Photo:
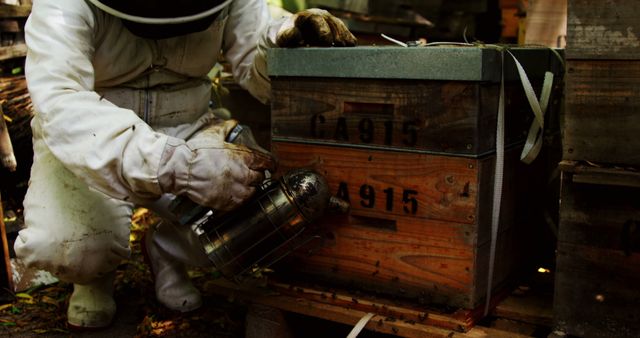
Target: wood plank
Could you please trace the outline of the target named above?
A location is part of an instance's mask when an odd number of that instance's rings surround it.
[[[355,298],[351,295],[338,292],[326,291],[286,284],[271,284],[267,287],[258,287],[247,285],[238,285],[222,280],[208,282],[207,288],[222,296],[236,298],[265,305],[286,311],[305,315],[353,326],[365,315],[370,312],[376,314],[365,326],[366,330],[404,337],[457,337],[461,338],[484,337],[510,337],[519,338],[527,336],[511,332],[507,332],[496,329],[478,326],[474,326],[471,322],[459,319],[460,313],[447,314],[438,312],[427,308],[395,303],[387,299],[377,298],[373,301],[361,296]]]
[[[551,297],[548,300],[528,299],[526,304],[519,300],[515,300],[512,298],[508,298],[504,301],[496,308],[495,315],[498,317],[516,321],[544,327],[553,327],[553,315],[552,302]]]
[[[26,17],[30,14],[32,6],[30,4],[28,5],[15,6],[15,5],[0,4],[0,18],[9,18]]]
[[[405,234],[383,233],[337,225],[332,233],[334,237],[320,249],[313,251],[312,256],[305,253],[293,256],[274,268],[278,274],[294,280],[314,280],[335,286],[347,286],[353,289],[380,293],[414,300],[416,303],[425,304],[433,303],[457,306],[472,307],[474,287],[474,246],[449,247],[454,240],[445,238],[446,232],[424,243],[420,243],[421,236],[410,241],[403,241],[409,236]],[[426,227],[424,233],[434,233],[447,228],[436,228],[432,230]],[[444,238],[440,243],[436,241]]]
[[[555,276],[549,273],[550,287],[542,289],[541,285],[536,285],[524,287],[519,287],[510,295],[504,300],[497,305],[493,313],[496,317],[549,328],[553,327],[553,283]],[[528,279],[527,282],[532,282]]]
[[[418,311],[397,307],[381,302],[368,304],[364,299],[361,307],[345,307],[342,302],[358,305],[360,300],[356,303],[348,295],[318,292],[320,295],[313,295],[300,288],[292,288],[301,294],[295,295],[284,294],[271,288],[258,288],[245,285],[239,286],[223,280],[219,280],[210,283],[208,289],[227,297],[234,297],[292,312],[354,326],[362,317],[368,313],[368,308],[384,312],[376,316],[367,324],[366,328],[373,331],[409,337],[448,337],[454,334],[465,336],[461,327],[462,323],[450,317],[440,315],[432,312]],[[446,325],[456,325],[457,331],[428,324],[421,324],[427,320],[431,323],[440,323]],[[335,299],[335,303],[327,301],[316,301],[317,297],[321,299],[323,294],[326,300]],[[400,314],[408,312],[407,319],[400,319]],[[416,316],[416,320],[409,319]]]
[[[494,157],[490,156],[479,160],[446,156],[383,151],[372,149],[357,149],[314,144],[283,142],[274,142],[273,151],[280,163],[279,173],[292,168],[311,168],[322,174],[328,181],[332,193],[351,202],[352,207],[351,216],[346,222],[359,226],[366,220],[369,227],[376,228],[372,221],[379,220],[379,228],[393,228],[392,222],[405,222],[407,217],[476,225],[478,236],[476,242],[480,244],[489,241],[490,208],[485,207],[490,203],[493,191]],[[505,227],[510,226],[516,201],[515,183],[517,173],[523,168],[518,159],[520,148],[508,149],[505,157],[504,198],[501,217],[505,218]],[[369,197],[372,189],[375,197],[371,206]],[[389,188],[393,189],[393,198],[389,199],[391,192]],[[369,186],[373,189],[363,188],[364,184]],[[480,200],[483,208],[477,208]],[[415,214],[414,207],[413,198],[415,198]]]
[[[370,312],[396,320],[423,324],[431,326],[454,330],[460,332],[466,332],[473,326],[472,320],[469,316],[470,311],[460,310],[445,312],[432,308],[427,305],[422,305],[400,300],[392,300],[382,297],[374,297],[370,294],[360,293],[356,294],[333,288],[318,289],[318,287],[306,287],[299,284],[283,283],[271,281],[268,286],[278,294],[298,298],[306,299],[314,302],[332,305],[348,309],[354,309],[366,312]]]
[[[566,51],[567,59],[620,59],[635,60],[640,58],[640,40],[637,35],[640,30],[640,24],[637,19],[640,14],[640,3],[634,0],[612,0],[602,1],[580,0],[568,0],[567,44]]]
[[[352,215],[384,220],[392,220],[396,217],[408,217],[471,224],[476,222],[476,210],[478,198],[478,160],[434,155],[383,151],[280,142],[273,142],[272,149],[280,163],[279,173],[292,168],[308,168],[315,169],[327,179],[332,193],[351,202]]]
[[[422,298],[422,302],[452,303],[469,305],[472,295],[474,251],[477,233],[473,226],[476,220],[478,160],[431,155],[399,153],[273,142],[272,149],[280,161],[280,171],[285,172],[290,168],[306,167],[315,169],[326,177],[332,193],[350,201],[352,206],[350,215],[323,220],[320,226],[328,233],[325,246],[310,257],[297,257],[303,261],[284,264],[309,275],[320,276],[344,285],[354,281],[363,288],[409,297]],[[403,203],[403,191],[409,191],[407,203]],[[384,191],[390,192],[392,188],[394,195],[392,199]],[[375,193],[373,200],[362,196],[369,197]]]
[[[572,174],[572,181],[578,183],[582,183],[621,186],[640,188],[640,172],[633,168],[613,167],[601,166],[589,163],[565,160],[560,162],[559,167],[561,170]]]
[[[640,137],[640,68],[640,61],[608,61],[603,60],[589,61],[573,60],[568,63],[568,73],[566,83],[566,109],[563,128],[563,159],[569,160],[640,165]]]
[[[25,57],[27,53],[27,48],[26,44],[22,43],[21,43],[14,45],[10,46],[0,47],[0,61],[20,57]]]
[[[493,188],[493,156],[480,160],[422,154],[400,153],[305,144],[274,142],[272,149],[280,161],[280,171],[285,172],[291,168],[312,168],[326,177],[332,193],[351,202],[352,208],[349,215],[322,219],[319,226],[324,233],[324,246],[314,251],[312,256],[297,255],[283,263],[279,272],[295,277],[299,272],[325,281],[412,299],[422,303],[436,303],[472,309],[482,302],[486,293],[487,281],[491,199]],[[507,156],[503,205],[494,286],[500,286],[514,273],[519,256],[519,227],[514,227],[515,209],[515,168],[511,164],[517,160],[518,151],[510,150]]]
[[[640,188],[594,184],[578,183],[573,180],[576,174],[563,171],[560,212],[560,222],[558,238],[556,282],[554,306],[556,327],[572,335],[602,337],[635,337],[640,330],[640,292],[638,288],[640,281],[640,201],[637,197],[640,192]]]
[[[638,197],[640,193],[640,188],[617,186],[611,186],[576,183],[571,180],[576,176],[565,172],[563,176],[560,232],[558,240],[562,242],[588,245],[592,247],[618,251],[625,254],[640,253],[640,201]]]
[[[416,244],[416,242],[402,243],[403,237],[390,234],[388,239],[384,240],[377,236],[368,236],[357,233],[352,237],[347,237],[343,234],[353,229],[338,226],[330,243],[325,242],[325,246],[311,252],[303,251],[293,255],[274,267],[277,274],[285,279],[295,281],[312,281],[335,287],[346,287],[352,290],[381,294],[408,300],[418,304],[444,305],[472,309],[484,303],[486,294],[489,259],[489,242],[477,248],[470,247],[455,249],[446,248],[447,242],[434,245],[427,243]],[[512,278],[523,253],[518,251],[518,242],[511,237],[516,230],[511,229],[500,234],[497,243],[497,256],[494,268],[493,290],[505,288]]]
[[[500,85],[453,81],[427,81],[389,80],[314,78],[273,78],[272,83],[273,96],[272,105],[273,139],[278,140],[297,140],[367,146],[387,149],[394,148],[405,150],[478,156],[495,151],[496,116]],[[520,84],[514,83],[506,86],[506,120],[506,144],[512,144],[523,140],[532,116]]]

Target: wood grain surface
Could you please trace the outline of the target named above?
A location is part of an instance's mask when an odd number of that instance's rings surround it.
[[[638,196],[640,188],[573,182],[574,174],[564,171],[561,198],[560,221],[558,244],[554,307],[556,326],[571,335],[597,337],[636,337],[640,329],[640,294],[637,289],[640,282],[640,200]]]
[[[280,173],[292,168],[308,168],[316,170],[327,178],[332,194],[348,199],[351,205],[350,214],[324,218],[318,226],[322,229],[323,242],[293,258],[279,270],[294,276],[300,273],[325,282],[409,298],[420,303],[434,303],[473,309],[483,301],[487,286],[490,218],[493,172],[493,157],[474,159],[455,157],[280,142],[273,142],[272,149],[280,161]],[[497,246],[498,258],[496,262],[494,286],[500,286],[517,268],[516,264],[522,253],[518,249],[519,228],[513,225],[515,199],[513,185],[515,176],[512,170],[506,174],[505,194],[501,226]],[[510,150],[508,158],[510,165],[518,153]]]
[[[640,59],[640,40],[638,36],[640,29],[638,18],[640,14],[640,3],[633,0],[611,0],[601,1],[579,0],[568,0],[567,44],[566,49],[567,59],[611,59],[634,60]]]
[[[569,160],[583,160],[619,164],[640,165],[640,86],[640,61],[600,60],[569,60],[566,87],[566,109],[563,128],[563,158]]]
[[[272,129],[274,139],[312,140],[339,144],[360,145],[478,156],[495,151],[496,114],[499,95],[499,84],[454,81],[377,80],[367,79],[299,78],[274,78],[272,82],[273,95],[272,110]],[[507,145],[523,139],[532,116],[520,84],[514,82],[506,86],[506,117]]]

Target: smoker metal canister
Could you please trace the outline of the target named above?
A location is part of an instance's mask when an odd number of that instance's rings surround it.
[[[279,179],[265,184],[254,198],[238,209],[220,217],[206,217],[198,224],[194,224],[193,228],[200,239],[207,255],[219,272],[224,276],[233,280],[240,280],[249,272],[257,268],[264,269],[311,239],[313,234],[306,230],[310,224],[323,215],[330,202],[335,203],[331,196],[325,179],[316,172],[306,169],[298,169],[288,172]]]

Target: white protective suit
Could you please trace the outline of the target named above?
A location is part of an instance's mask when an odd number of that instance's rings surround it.
[[[179,37],[159,40],[148,40],[135,36],[124,27],[120,19],[105,13],[83,0],[34,0],[32,12],[26,26],[26,38],[29,49],[26,61],[26,74],[31,95],[37,113],[32,122],[35,155],[30,184],[24,203],[26,228],[20,232],[15,244],[16,255],[28,266],[50,271],[59,278],[76,284],[77,297],[83,297],[80,286],[108,280],[119,263],[130,254],[129,243],[130,218],[133,204],[157,199],[163,192],[158,182],[159,162],[168,140],[185,138],[214,118],[209,108],[211,84],[205,76],[217,61],[221,49],[232,66],[235,80],[263,102],[269,98],[269,84],[265,69],[264,48],[272,46],[279,23],[271,23],[265,0],[233,0],[207,30]],[[209,264],[201,247],[189,230],[165,226],[156,232],[155,245],[166,254],[191,265]],[[153,269],[164,269],[156,264]]]

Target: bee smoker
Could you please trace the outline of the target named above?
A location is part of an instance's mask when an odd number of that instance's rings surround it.
[[[306,169],[295,169],[284,174],[277,180],[268,179],[258,188],[254,197],[234,211],[219,215],[216,211],[199,206],[187,199],[175,199],[170,208],[178,218],[179,223],[190,227],[197,235],[208,257],[215,267],[224,277],[236,281],[240,281],[251,273],[263,270],[304,244],[317,237],[309,227],[328,210],[346,212],[349,206],[346,202],[330,195],[326,180],[316,172]],[[246,128],[245,132],[234,130],[229,136],[245,133],[252,140],[250,132],[246,133]]]

